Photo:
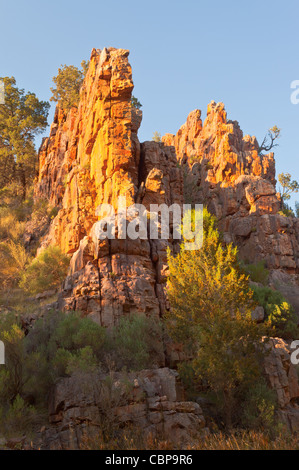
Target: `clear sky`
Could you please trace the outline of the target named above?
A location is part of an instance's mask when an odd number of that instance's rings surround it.
[[[204,0],[117,1],[101,0],[22,0],[8,1],[0,0],[0,76],[15,76],[18,86],[34,92],[40,99],[49,100],[51,81],[61,63],[79,65],[83,59],[89,59],[91,48],[118,47],[129,49],[135,87],[134,94],[143,104],[143,123],[139,133],[140,140],[150,140],[154,131],[175,133],[185,120],[191,110],[199,108],[205,117],[207,105],[211,100],[224,102],[230,119],[239,121],[244,134],[256,135],[260,142],[267,130],[275,124],[283,130],[276,153],[277,172],[288,172],[299,181],[299,106],[291,103],[291,82],[299,79],[298,47],[299,43],[299,0],[250,0]],[[291,201],[299,200],[299,192]],[[54,114],[52,109],[49,121]]]

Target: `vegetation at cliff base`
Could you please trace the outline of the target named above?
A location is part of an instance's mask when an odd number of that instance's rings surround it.
[[[155,363],[155,358],[161,356],[161,327],[159,322],[140,315],[121,319],[120,323],[109,330],[100,326],[89,318],[83,318],[79,312],[70,312],[66,315],[58,311],[50,311],[35,322],[34,326],[26,336],[19,321],[12,315],[0,316],[0,339],[5,343],[6,351],[6,367],[0,369],[0,431],[7,436],[22,432],[30,432],[45,419],[45,412],[48,405],[49,394],[51,387],[59,378],[82,374],[87,377],[89,381],[93,381],[93,374],[111,374],[113,370],[125,373],[152,367]],[[112,420],[110,415],[106,420]]]
[[[249,279],[239,266],[237,249],[231,245],[224,246],[216,224],[216,219],[204,209],[204,240],[203,247],[195,253],[183,249],[176,257],[169,254],[169,275],[167,291],[172,308],[167,317],[169,333],[174,340],[183,344],[186,355],[192,358],[179,366],[182,378],[189,380],[197,390],[206,391],[214,402],[218,413],[217,418],[219,422],[224,421],[227,428],[247,423],[249,413],[253,420],[262,413],[261,403],[265,403],[263,420],[263,425],[270,425],[274,417],[274,399],[263,378],[262,363],[264,352],[263,338],[266,332],[265,327],[254,322],[251,317],[253,307],[252,292],[249,286]],[[248,394],[255,393],[255,398],[248,400]],[[255,403],[255,408],[249,412],[246,406],[254,407]],[[254,391],[259,383],[259,390]]]
[[[61,285],[66,276],[69,265],[69,260],[68,256],[64,255],[58,246],[50,246],[42,251],[39,256],[36,257],[22,274],[20,285],[24,290],[32,294],[36,294],[43,291],[57,288]]]
[[[267,153],[271,151],[274,148],[278,146],[277,139],[279,139],[281,135],[281,129],[279,129],[276,125],[269,129],[260,146],[259,145],[258,154],[262,156],[264,152]]]

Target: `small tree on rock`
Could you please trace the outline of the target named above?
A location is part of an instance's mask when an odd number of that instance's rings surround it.
[[[79,95],[80,90],[90,62],[82,61],[81,66],[81,70],[76,67],[72,65],[61,65],[61,69],[59,67],[57,76],[53,76],[53,81],[56,87],[54,88],[50,88],[53,94],[49,101],[59,102],[62,108],[67,111],[73,107],[77,107],[78,105],[80,96]]]
[[[299,190],[299,184],[296,180],[292,180],[291,174],[287,173],[282,173],[278,175],[279,184],[280,183],[282,188],[281,192],[281,196],[284,202],[288,200],[290,200],[292,192],[293,193],[297,193]]]
[[[274,148],[278,146],[278,144],[276,141],[280,136],[281,132],[281,128],[280,130],[276,125],[271,128],[270,128],[268,132],[264,138],[262,143],[258,151],[259,155],[261,155],[265,152],[267,153],[271,151]]]

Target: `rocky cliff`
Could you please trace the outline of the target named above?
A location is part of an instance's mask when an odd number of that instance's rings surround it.
[[[244,136],[237,122],[228,120],[223,104],[212,102],[209,106],[204,124],[199,109],[190,113],[186,122],[175,135],[165,134],[161,143],[151,142],[140,143],[137,134],[143,114],[131,106],[131,95],[133,88],[132,73],[126,50],[110,48],[92,51],[89,68],[80,92],[80,103],[67,114],[57,106],[49,137],[44,139],[39,154],[39,175],[35,193],[35,198],[46,198],[58,211],[41,243],[40,250],[50,244],[59,245],[64,252],[70,255],[70,268],[59,298],[58,307],[67,310],[79,310],[105,327],[116,325],[120,317],[138,313],[157,318],[161,317],[169,307],[164,289],[167,276],[167,247],[176,252],[179,248],[178,241],[174,240],[171,232],[168,240],[132,240],[128,239],[96,240],[94,226],[103,214],[96,211],[102,203],[110,204],[117,210],[118,196],[125,196],[127,204],[141,203],[149,210],[149,204],[202,203],[217,217],[226,242],[233,242],[238,245],[241,257],[248,262],[264,260],[271,273],[270,281],[274,287],[281,290],[299,313],[299,220],[281,216],[282,200],[276,189],[274,154],[260,155],[256,137]],[[205,425],[198,405],[184,402],[176,396],[170,397],[162,389],[169,374],[173,378],[173,372],[166,368],[142,373],[134,379],[145,393],[142,403],[131,401],[127,420],[152,430],[154,423],[160,426],[157,409],[163,410],[163,419],[173,434],[180,429],[180,438],[189,433],[193,422],[199,431]],[[296,403],[299,395],[298,381],[294,377],[294,368],[288,366],[285,358],[289,359],[289,345],[273,341],[273,353],[266,366],[270,382],[277,393],[284,420],[293,430],[299,421]],[[61,439],[64,431],[67,444],[54,444],[61,447],[69,445],[68,431],[71,420],[82,414],[88,416],[96,403],[86,403],[86,396],[80,405],[74,397],[74,388],[69,381],[63,381],[55,390],[51,411],[52,421],[59,429],[49,431],[45,441]],[[141,383],[145,377],[148,384],[152,382],[159,385],[154,399]],[[166,345],[166,355],[156,358],[153,366],[164,367],[168,357]],[[172,359],[179,359],[179,351],[172,351]],[[69,405],[62,407],[69,398]]]
[[[254,262],[263,259],[272,271],[272,283],[281,284],[284,292],[296,306],[297,278],[299,271],[299,220],[280,215],[281,199],[275,188],[275,163],[273,154],[259,155],[256,137],[244,136],[237,122],[228,120],[223,104],[213,102],[208,106],[207,117],[202,124],[200,110],[192,111],[176,135],[166,134],[161,143],[147,142],[140,144],[137,133],[142,117],[141,111],[131,107],[131,95],[133,87],[132,71],[128,61],[129,51],[112,48],[92,51],[89,69],[81,89],[78,109],[73,108],[67,115],[57,107],[49,137],[44,139],[39,154],[39,177],[35,197],[48,199],[59,211],[42,243],[42,247],[58,243],[64,252],[72,255],[70,273],[65,283],[60,305],[65,309],[78,309],[93,316],[95,320],[105,326],[113,325],[120,316],[139,312],[158,317],[168,308],[163,288],[167,272],[166,249],[169,244],[172,250],[179,249],[170,236],[170,240],[108,240],[94,244],[92,228],[97,220],[96,209],[102,203],[111,204],[116,210],[118,196],[125,196],[128,205],[141,201],[148,209],[151,203],[203,203],[217,216],[226,241],[236,243],[244,260]],[[287,287],[290,283],[293,287],[289,293]]]
[[[80,93],[80,103],[78,109],[72,109],[67,116],[57,107],[49,138],[44,140],[40,150],[40,168],[36,197],[46,198],[60,209],[41,245],[58,244],[64,252],[72,255],[70,274],[65,283],[61,306],[66,309],[77,309],[92,315],[95,320],[105,326],[114,325],[120,316],[138,312],[158,317],[162,314],[167,305],[163,289],[165,282],[167,240],[105,240],[97,246],[92,239],[92,228],[97,219],[96,208],[103,203],[111,204],[117,211],[118,196],[125,196],[128,207],[135,202],[141,202],[147,207],[152,203],[183,204],[183,175],[178,167],[174,148],[153,142],[138,143],[137,133],[143,113],[131,107],[131,93],[133,88],[132,73],[128,60],[128,50],[104,49],[103,51],[93,50],[91,57],[89,69]]]

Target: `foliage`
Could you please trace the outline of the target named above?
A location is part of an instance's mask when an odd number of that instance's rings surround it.
[[[151,320],[141,316],[124,319],[116,326],[109,331],[88,318],[84,318],[77,312],[64,313],[51,311],[37,321],[25,336],[14,316],[0,317],[0,339],[5,343],[6,357],[6,367],[0,369],[0,400],[7,412],[8,406],[19,396],[27,403],[31,403],[38,408],[46,406],[51,387],[59,377],[63,377],[75,374],[87,374],[89,382],[92,374],[100,370],[109,374],[112,366],[119,371],[126,367],[128,371],[151,367],[155,360],[154,356],[157,343],[161,344],[157,335],[161,333],[159,325]]]
[[[248,393],[244,400],[245,404],[243,412],[242,421],[247,429],[257,429],[270,431],[274,429],[275,423],[275,411],[277,407],[277,402],[275,392],[268,387],[264,379],[261,378],[248,392]]]
[[[299,202],[295,202],[295,214],[298,219],[299,217]]]
[[[292,180],[291,174],[287,173],[282,173],[278,175],[279,184],[280,183],[282,188],[281,193],[281,194],[283,201],[287,201],[291,198],[291,194],[295,192],[296,194],[299,190],[299,184],[296,180]]]
[[[272,334],[286,338],[291,337],[298,337],[299,332],[297,326],[297,321],[293,309],[281,293],[268,287],[252,286],[253,293],[253,297],[257,304],[263,307],[269,324],[274,330]]]
[[[18,436],[21,434],[25,434],[32,433],[34,424],[38,422],[38,415],[37,411],[33,406],[29,405],[18,395],[15,399],[9,406],[6,412],[2,409],[2,414],[0,422],[0,427],[5,435],[7,437],[14,436]]]
[[[157,131],[156,130],[153,134],[152,140],[155,142],[160,143],[162,141],[161,138],[161,134]]]
[[[5,355],[6,367],[0,369],[0,393],[1,401],[6,400],[11,403],[22,391],[25,383],[24,372],[24,343],[23,345],[24,334],[19,325],[15,323],[3,325],[3,319],[2,321],[0,337],[1,341],[3,341],[5,345]]]
[[[1,264],[0,277],[2,288],[8,288],[16,284],[20,279],[31,258],[30,254],[26,250],[23,244],[15,242],[11,240],[5,243],[0,243],[0,260]]]
[[[169,263],[169,274],[167,290],[172,309],[168,315],[168,328],[172,338],[182,343],[192,358],[191,362],[196,380],[221,397],[221,407],[225,414],[226,427],[231,427],[236,419],[233,415],[233,408],[238,409],[237,405],[241,393],[246,393],[261,374],[262,346],[260,347],[265,330],[251,320],[252,298],[247,275],[243,274],[238,264],[237,249],[231,245],[223,246],[220,235],[216,227],[216,220],[204,208],[204,240],[202,248],[195,253],[183,249],[175,258],[168,253]]]
[[[134,108],[139,109],[143,106],[142,105],[137,98],[132,95],[131,100],[131,106]]]
[[[59,287],[65,278],[66,276],[69,264],[69,258],[61,252],[60,248],[56,246],[49,246],[36,258],[31,263],[24,273],[22,275],[20,286],[27,292],[34,294]]]
[[[56,87],[50,89],[53,94],[49,101],[59,102],[62,109],[68,111],[73,107],[77,107],[79,102],[79,94],[81,86],[83,82],[84,77],[88,69],[89,62],[83,61],[81,63],[81,70],[75,66],[71,65],[61,65],[61,69],[59,67],[57,76],[53,76],[53,81]]]
[[[14,77],[5,77],[0,79],[4,81],[5,91],[5,104],[0,105],[0,190],[14,183],[19,194],[25,199],[27,190],[36,175],[37,165],[37,155],[34,143],[34,137],[43,132],[47,126],[47,120],[50,104],[39,100],[34,93],[24,91],[16,86],[16,81]]]
[[[163,352],[162,347],[162,334],[160,324],[156,321],[141,315],[126,318],[121,318],[117,326],[110,335],[110,340],[111,356],[116,365],[117,369],[121,369],[124,367],[128,370],[139,370],[151,367],[157,357],[161,357]]]
[[[278,429],[273,437],[273,432],[249,430],[251,431],[239,430],[235,430],[230,433],[220,432],[214,433],[210,433],[203,438],[198,440],[194,445],[189,445],[183,450],[230,450],[228,451],[237,450],[237,451],[244,450],[268,450],[299,450],[298,439],[296,434],[292,434],[286,429]],[[84,435],[81,450],[156,450],[171,450],[178,451],[171,442],[159,439],[153,439],[152,436],[146,437],[141,433],[139,429],[129,429],[125,428],[120,430],[115,438],[108,442],[104,441],[101,434],[94,437]]]
[[[257,263],[244,265],[245,272],[250,276],[251,281],[265,285],[267,285],[269,277],[269,271],[265,266],[265,261],[262,260]]]

